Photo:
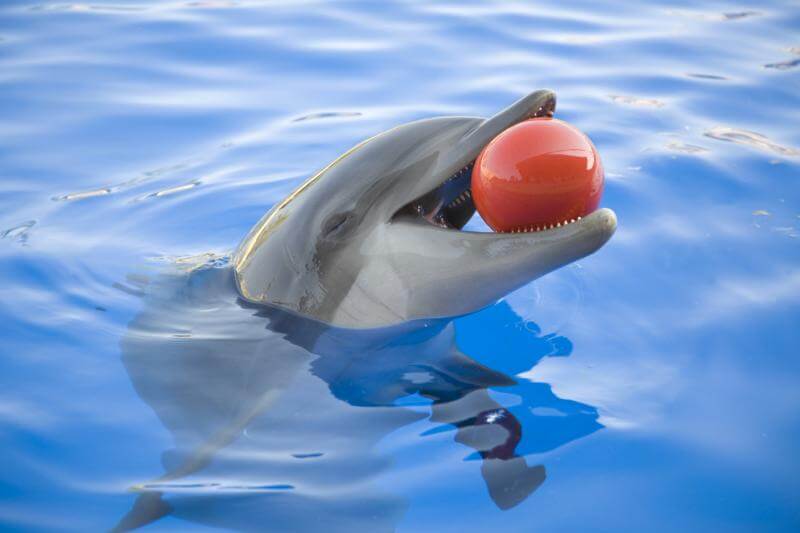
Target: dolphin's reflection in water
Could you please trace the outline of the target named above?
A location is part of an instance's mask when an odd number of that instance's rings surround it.
[[[595,408],[555,397],[547,385],[513,379],[462,354],[456,346],[453,322],[439,321],[377,331],[356,331],[337,329],[268,308],[251,306],[238,299],[229,268],[205,268],[186,275],[167,276],[155,283],[122,342],[122,359],[137,393],[149,405],[174,438],[174,448],[163,452],[164,475],[136,487],[140,495],[115,529],[129,531],[170,514],[189,521],[236,530],[325,531],[393,531],[407,507],[403,498],[376,484],[375,477],[389,467],[390,459],[375,452],[375,444],[392,432],[429,415],[397,405],[399,400],[415,394],[430,401],[430,420],[456,431],[454,440],[474,450],[473,457],[481,459],[481,472],[490,497],[501,510],[516,506],[545,481],[545,466],[527,464],[523,455],[550,450],[600,429]],[[497,360],[518,362],[518,368],[503,369],[513,374],[529,368],[544,356],[568,355],[572,346],[564,337],[541,336],[535,328],[528,328],[516,346],[524,346],[524,352]],[[480,335],[504,335],[518,318],[505,303],[477,314],[471,325],[487,328]],[[518,396],[519,404],[507,409],[491,398],[490,387]]]

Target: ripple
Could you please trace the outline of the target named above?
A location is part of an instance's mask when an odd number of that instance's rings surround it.
[[[139,491],[152,490],[162,492],[204,492],[217,490],[236,491],[281,491],[294,490],[295,486],[288,484],[261,484],[257,485],[241,484],[230,484],[215,482],[180,483],[164,482],[156,482],[137,485],[133,488]]]
[[[190,161],[159,167],[143,172],[139,175],[130,179],[108,186],[90,190],[69,193],[52,197],[52,201],[78,201],[107,195],[117,193],[123,190],[132,188],[147,182],[188,168],[193,165],[197,165],[199,161],[198,158]],[[153,197],[159,197],[187,190],[195,187],[201,184],[201,180],[192,180],[190,182],[160,190],[150,194],[145,195],[141,199]]]
[[[796,239],[796,238],[800,237],[797,230],[792,226],[782,226],[780,227],[775,227],[771,228],[771,231],[784,235],[788,237]]]
[[[764,67],[766,68],[780,70],[787,70],[795,67],[800,65],[800,58],[796,59],[788,60],[780,62],[765,64]]]
[[[188,167],[190,164],[185,162],[177,164],[164,166],[143,172],[142,175],[150,178],[154,177],[158,177],[184,169]]]
[[[677,141],[673,141],[665,145],[667,149],[678,152],[689,154],[698,154],[707,153],[711,151],[706,148],[699,146],[685,143]]]
[[[193,181],[164,189],[146,195],[145,198],[155,198],[162,197],[179,193],[187,191],[197,187],[202,184],[200,180],[193,180]]]
[[[135,287],[128,284],[117,282],[112,283],[112,288],[116,289],[128,295],[140,298],[145,296],[145,291],[141,288]]]
[[[112,193],[113,189],[110,187],[105,187],[96,189],[65,194],[51,198],[55,201],[75,201],[107,195]]]
[[[275,484],[271,485],[220,485],[219,490],[234,490],[257,491],[283,491],[294,490],[295,486],[288,484]]]
[[[209,252],[186,256],[171,256],[167,255],[154,257],[150,259],[151,261],[169,264],[178,267],[180,270],[189,272],[206,268],[222,268],[229,264],[230,258],[230,254],[223,254],[209,251]]]
[[[36,220],[30,220],[1,232],[0,234],[0,238],[12,240],[21,243],[27,243],[30,229],[36,224]]]
[[[725,20],[737,20],[761,15],[761,13],[756,11],[742,11],[740,12],[735,12],[723,13],[721,17]]]
[[[136,12],[145,11],[144,7],[121,5],[101,5],[79,4],[41,4],[28,8],[32,11],[50,12],[55,11],[80,12],[94,11],[105,12]]]
[[[796,156],[800,155],[800,149],[783,146],[772,141],[767,137],[759,133],[735,128],[719,126],[706,131],[704,135],[712,139],[750,146],[761,150],[774,152],[786,156]]]
[[[293,457],[299,459],[305,459],[322,457],[324,454],[320,452],[315,452],[313,453],[298,453],[292,454]]]
[[[794,239],[800,238],[800,233],[794,225],[789,225],[795,220],[787,221],[785,215],[780,222],[775,221],[772,213],[764,209],[753,210],[751,214],[753,217],[753,227],[761,229],[762,228],[767,229],[772,232]],[[775,225],[782,222],[785,225]],[[795,217],[800,219],[800,216]]]
[[[749,10],[745,11],[718,13],[710,13],[685,10],[668,10],[667,13],[671,15],[680,16],[697,20],[716,21],[735,21],[760,16],[761,12]]]
[[[230,1],[201,1],[189,2],[184,4],[185,7],[196,8],[224,8],[237,7],[240,5],[238,2]]]
[[[725,81],[729,79],[725,77],[718,75],[707,74],[699,73],[687,73],[687,76],[694,78],[710,80],[719,81]]]
[[[353,117],[362,116],[362,113],[358,112],[322,112],[316,113],[309,114],[296,118],[291,122],[297,122],[330,118],[349,117]]]
[[[642,107],[646,107],[659,108],[664,107],[665,103],[656,99],[643,98],[625,95],[609,95],[609,98],[614,102],[620,104]]]

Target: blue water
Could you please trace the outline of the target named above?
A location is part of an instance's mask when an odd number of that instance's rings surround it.
[[[800,527],[800,128],[800,10],[795,2],[629,2],[563,0],[537,3],[307,2],[288,4],[246,1],[45,3],[5,1],[0,9],[0,523],[3,530],[107,530],[134,518],[153,531],[212,528],[281,531],[797,531]],[[359,141],[404,122],[437,115],[489,115],[542,86],[558,92],[557,115],[590,134],[607,171],[604,201],[619,216],[619,232],[600,252],[536,281],[495,305],[429,335],[402,337],[380,351],[351,338],[338,339],[348,350],[271,334],[264,324],[277,322],[231,303],[228,255],[264,212],[305,178]],[[513,451],[525,475],[510,509],[492,492],[482,458],[462,438],[481,420],[516,420],[521,429]],[[440,377],[437,358],[454,342],[469,361],[452,371],[472,374],[470,385]],[[436,407],[475,400],[494,407],[461,428]],[[515,385],[490,380],[494,372],[514,376]]]

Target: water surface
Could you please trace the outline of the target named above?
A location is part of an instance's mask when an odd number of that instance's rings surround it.
[[[5,2],[0,9],[0,335],[0,527],[15,530],[100,530],[148,523],[149,530],[220,528],[286,531],[796,531],[800,525],[800,387],[800,185],[800,10],[791,2],[567,2],[518,3],[340,2]],[[542,86],[558,92],[557,115],[587,132],[600,150],[608,176],[603,203],[618,212],[619,232],[601,252],[524,287],[493,307],[426,332],[396,334],[390,344],[285,322],[279,316],[242,307],[230,296],[227,257],[267,208],[350,146],[398,124],[435,115],[488,115]],[[480,448],[496,444],[516,473],[500,472]],[[487,229],[477,217],[469,227]]]

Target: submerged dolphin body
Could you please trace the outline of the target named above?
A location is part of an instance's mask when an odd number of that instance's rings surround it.
[[[485,307],[515,289],[544,274],[596,251],[611,237],[617,225],[613,211],[603,208],[577,221],[546,230],[526,233],[481,233],[460,231],[475,211],[470,194],[470,170],[481,149],[500,132],[528,118],[553,115],[556,95],[544,89],[530,94],[488,120],[463,117],[434,118],[402,125],[362,142],[315,175],[269,211],[242,242],[234,258],[237,287],[246,301],[276,306],[332,325],[350,328],[376,328],[415,320],[463,315]]]
[[[595,407],[556,397],[548,385],[508,376],[532,368],[543,357],[570,355],[571,345],[564,337],[542,335],[532,323],[525,323],[503,302],[473,316],[487,335],[517,336],[510,345],[514,353],[483,353],[499,370],[488,367],[465,355],[455,341],[458,324],[448,320],[428,321],[423,328],[395,327],[367,331],[337,328],[267,306],[250,305],[238,297],[230,267],[213,267],[157,279],[149,285],[143,307],[121,342],[122,362],[138,395],[154,412],[171,437],[172,447],[161,455],[165,473],[133,488],[138,494],[130,511],[119,522],[114,530],[128,531],[168,516],[214,527],[237,530],[309,531],[324,528],[329,532],[395,531],[408,505],[390,477],[391,454],[375,449],[378,442],[412,424],[429,425],[428,431],[407,428],[405,438],[392,441],[396,449],[432,441],[426,435],[448,431],[456,443],[447,450],[446,472],[462,471],[472,463],[459,463],[464,458],[480,460],[480,473],[491,499],[500,510],[515,507],[545,481],[545,466],[534,463],[529,466],[524,455],[546,452],[601,429]],[[504,394],[501,403],[489,393],[495,388]],[[431,459],[414,454],[423,465],[432,465]],[[417,397],[415,408],[402,405]]]

